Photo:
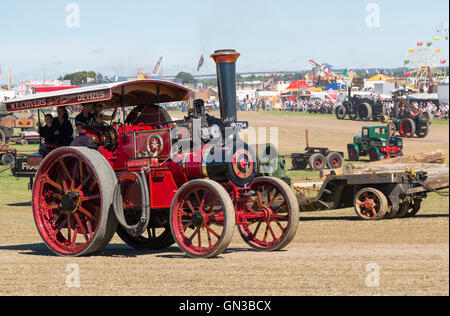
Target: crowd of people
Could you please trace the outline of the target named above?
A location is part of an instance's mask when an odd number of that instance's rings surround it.
[[[253,98],[249,99],[237,101],[237,107],[239,111],[278,111],[301,112],[328,114],[333,114],[336,107],[337,107],[343,104],[339,101],[323,100],[319,99],[291,100],[282,101],[268,98],[266,99],[262,98],[258,100]],[[441,103],[437,105],[432,102],[410,102],[412,106],[419,108],[424,112],[430,112],[434,118],[443,119],[449,119],[449,103]],[[165,104],[164,106],[167,110],[187,112],[188,107],[187,102],[174,102],[176,103]],[[386,113],[389,117],[393,113],[394,105],[393,101],[380,101],[384,103],[386,109]],[[213,110],[217,111],[219,108],[219,102],[215,101],[207,104],[207,110]]]

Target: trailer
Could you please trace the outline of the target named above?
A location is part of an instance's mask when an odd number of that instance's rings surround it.
[[[344,152],[331,151],[327,148],[321,147],[309,147],[309,133],[306,129],[306,143],[307,145],[304,153],[293,153],[290,155],[286,155],[280,157],[285,158],[292,158],[292,170],[305,170],[309,164],[311,169],[316,170],[322,170],[327,167],[330,169],[336,169],[341,167],[343,163]]]
[[[436,192],[449,187],[449,182],[448,177],[444,178],[428,180],[427,173],[423,171],[415,173],[413,170],[402,172],[394,172],[363,174],[335,175],[329,175],[325,180],[321,186],[316,197],[310,197],[306,194],[302,193],[302,189],[307,189],[297,187],[299,207],[301,212],[335,210],[353,207],[357,216],[363,220],[376,220],[409,217],[415,216],[419,212],[422,200],[426,198],[428,192]]]

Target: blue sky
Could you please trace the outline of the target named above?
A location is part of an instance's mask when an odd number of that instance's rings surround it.
[[[60,75],[79,70],[92,70],[108,74],[133,75],[138,66],[150,73],[159,56],[164,56],[163,69],[165,74],[175,74],[180,71],[186,71],[196,74],[196,66],[201,54],[208,56],[216,49],[227,48],[237,49],[241,54],[238,65],[238,72],[292,70],[309,69],[308,59],[312,58],[331,64],[338,68],[402,67],[408,49],[420,41],[430,41],[442,21],[448,23],[449,6],[447,1],[437,0],[424,1],[420,0],[373,1],[357,0],[336,1],[264,0],[193,0],[189,1],[175,0],[156,1],[130,0],[73,0],[69,1],[53,0],[8,0],[0,4],[0,25],[2,30],[0,48],[1,83],[7,83],[7,69],[13,69],[13,81],[28,79],[43,79],[42,65],[45,64],[47,79],[54,79]],[[373,2],[380,8],[380,28],[370,28],[366,26],[366,5]],[[72,2],[80,7],[80,28],[69,28],[66,24],[66,6]],[[208,57],[199,74],[209,74],[215,71],[213,60]],[[448,58],[448,41],[442,54]]]

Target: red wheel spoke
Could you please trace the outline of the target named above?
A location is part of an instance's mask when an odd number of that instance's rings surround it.
[[[257,204],[259,208],[263,208],[262,200],[260,192],[258,190],[256,191],[257,197]]]
[[[212,247],[212,243],[210,231],[209,230],[205,230],[207,231],[207,237],[210,249]]]
[[[273,221],[277,224],[284,234],[285,229],[278,220],[274,219]]]
[[[263,242],[266,242],[269,229],[269,227],[267,223],[266,224],[266,229],[264,235]]]
[[[45,207],[45,211],[48,211],[58,209],[59,205],[57,204],[51,204],[53,205],[49,205]]]
[[[183,224],[183,226],[184,232],[189,226],[193,225],[192,221],[187,222],[189,223]]]
[[[254,230],[253,236],[255,236],[255,238],[259,230],[262,223],[263,222],[258,222],[258,224],[255,231]]]
[[[189,200],[187,200],[186,203],[190,209],[192,213],[195,213],[195,209],[194,208]]]
[[[374,217],[378,216],[377,215],[377,213],[374,207],[372,207],[371,210]]]
[[[84,186],[90,181],[93,176],[91,173],[88,177],[86,177],[82,183],[77,188],[78,191],[81,191]]]
[[[202,247],[201,236],[201,230],[200,228],[198,235],[197,234],[198,238],[198,247],[202,248],[200,247]]]
[[[270,232],[273,238],[273,240],[276,240],[277,238],[270,224],[270,222],[267,223],[267,224]]]
[[[46,175],[43,179],[43,182],[49,184],[54,187],[60,191],[63,191],[63,189],[61,185],[56,182],[52,180],[47,176]]]
[[[220,235],[218,234],[207,225],[204,225],[205,228],[219,239],[220,239]]]
[[[59,162],[62,167],[63,170],[66,176],[67,176],[68,182],[71,182],[72,180],[72,178],[67,168],[62,159]]]
[[[192,237],[188,238],[188,239],[191,243],[193,239],[199,232],[201,227],[198,227],[191,236]]]
[[[73,167],[72,173],[70,189],[74,189],[75,187],[75,182],[76,174],[78,170],[78,168],[79,162],[77,161],[74,168]]]
[[[87,235],[86,231],[78,215],[79,214],[75,214],[74,216],[78,225],[78,226],[82,233],[85,238],[86,241],[90,240],[89,239]]]
[[[206,196],[205,195],[207,194],[203,193],[205,194],[202,196],[202,199],[200,203],[199,210],[200,212],[203,211],[203,208],[205,204],[206,200]]]
[[[67,223],[68,235],[67,240],[71,242],[71,215],[68,215],[67,218]]]
[[[98,221],[97,217],[96,217],[87,210],[84,208],[80,206],[78,209],[78,211],[79,211],[85,215],[92,219],[96,222],[98,222]]]
[[[87,196],[82,199],[83,203],[85,201],[97,200],[101,198],[101,197],[98,193],[98,195]]]
[[[275,218],[284,220],[288,220],[288,215],[275,214],[274,213],[271,217],[275,219]]]
[[[271,207],[278,195],[279,195],[277,191],[275,194],[270,200],[267,206],[267,207]]]

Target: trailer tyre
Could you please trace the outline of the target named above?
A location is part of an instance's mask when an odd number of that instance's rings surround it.
[[[13,165],[15,161],[15,159],[13,155],[9,153],[8,153],[4,155],[3,156],[1,160],[3,165],[6,166]]]
[[[356,213],[361,219],[366,220],[380,220],[384,218],[388,210],[388,201],[385,195],[380,191],[376,189],[372,188],[364,188],[357,193],[354,199],[354,208]]]
[[[411,202],[410,201],[402,203],[400,207],[399,211],[397,215],[397,218],[414,217],[419,211],[421,207],[421,200],[417,199],[416,199]]]
[[[328,168],[331,169],[336,169],[342,167],[343,161],[343,157],[337,152],[333,152],[329,154],[328,155],[326,159]]]
[[[315,153],[310,157],[309,162],[310,167],[314,170],[322,170],[325,168],[326,164],[326,159],[323,155],[319,153]]]
[[[346,115],[346,111],[345,107],[341,105],[342,106],[338,106],[335,110],[335,114],[337,118],[338,119],[342,120],[344,119]]]

